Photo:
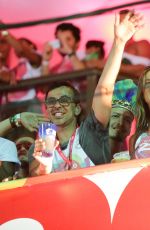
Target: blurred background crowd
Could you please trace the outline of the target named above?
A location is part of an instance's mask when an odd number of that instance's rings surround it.
[[[66,21],[53,25],[49,25],[45,28],[52,27],[49,39],[45,39],[42,44],[37,43],[40,39],[37,36],[34,42],[33,37],[28,34],[28,29],[20,32],[21,36],[16,35],[15,31],[8,29],[0,30],[0,115],[1,127],[5,126],[4,132],[1,130],[1,152],[6,156],[8,151],[17,152],[19,159],[16,155],[11,162],[17,173],[18,171],[13,163],[17,163],[21,161],[23,170],[20,173],[19,178],[25,177],[29,175],[27,153],[30,147],[34,142],[36,135],[35,129],[31,130],[31,124],[28,124],[28,118],[35,121],[40,114],[46,114],[44,99],[47,88],[47,83],[40,85],[34,87],[33,82],[30,87],[30,79],[51,79],[55,83],[55,77],[63,78],[63,74],[67,73],[68,79],[80,93],[82,106],[84,109],[84,116],[88,113],[91,102],[91,96],[106,62],[109,49],[111,45],[111,39],[106,40],[106,29],[111,35],[112,26],[112,22],[106,23],[112,17],[111,13],[108,15],[103,15],[93,19],[93,23],[97,22],[97,34],[92,28],[92,20],[88,19],[85,33],[77,20],[73,21]],[[129,151],[129,137],[134,133],[136,124],[135,120],[136,114],[136,99],[139,79],[146,68],[150,66],[150,40],[148,30],[140,37],[132,37],[126,44],[122,58],[120,69],[115,86],[112,103],[112,111],[109,126],[109,136],[111,147],[111,151],[112,157],[116,152]],[[9,118],[21,113],[22,113],[22,126],[7,128],[6,120]],[[10,86],[15,87],[25,80],[29,86],[12,91],[3,90],[3,87]],[[13,145],[10,151],[5,147],[3,138],[15,142],[17,150],[13,150]],[[86,71],[95,70],[100,71],[88,79]],[[122,20],[129,11],[124,9],[120,11],[120,20]],[[71,77],[73,72],[78,75],[83,75],[78,78]],[[1,24],[5,24],[6,20],[1,17]],[[7,161],[7,157],[2,157],[1,161]],[[31,112],[38,113],[37,118]],[[44,36],[41,29],[41,38]],[[84,33],[84,40],[81,39]],[[150,10],[146,9],[146,14]],[[98,19],[102,16],[102,20]],[[104,22],[106,16],[105,26]],[[37,26],[35,29],[39,30]],[[86,32],[88,35],[86,39]],[[134,11],[132,7],[133,15]]]

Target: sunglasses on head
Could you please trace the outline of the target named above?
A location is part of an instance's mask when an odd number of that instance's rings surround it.
[[[70,97],[65,95],[63,96],[62,96],[59,98],[58,99],[54,97],[50,97],[45,100],[45,104],[49,107],[51,107],[55,106],[58,101],[60,105],[64,106],[68,106],[72,103],[74,103],[74,100]]]

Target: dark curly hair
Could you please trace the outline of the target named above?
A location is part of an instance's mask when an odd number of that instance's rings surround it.
[[[80,36],[80,32],[81,33],[79,28],[71,23],[63,23],[59,24],[56,28],[55,32],[55,36],[57,36],[57,32],[60,30],[61,31],[69,31],[67,30],[71,31],[77,43],[78,42],[79,42],[81,38]]]

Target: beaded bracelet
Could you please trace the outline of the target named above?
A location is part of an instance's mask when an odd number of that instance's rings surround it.
[[[16,114],[12,116],[9,118],[10,122],[10,123],[13,129],[14,128],[21,127],[21,113],[17,114]]]

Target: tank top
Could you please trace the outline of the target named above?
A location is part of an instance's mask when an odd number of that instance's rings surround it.
[[[146,132],[145,132],[141,134],[138,138],[135,144],[135,155],[136,159],[145,158],[149,158],[150,156],[150,134]]]

